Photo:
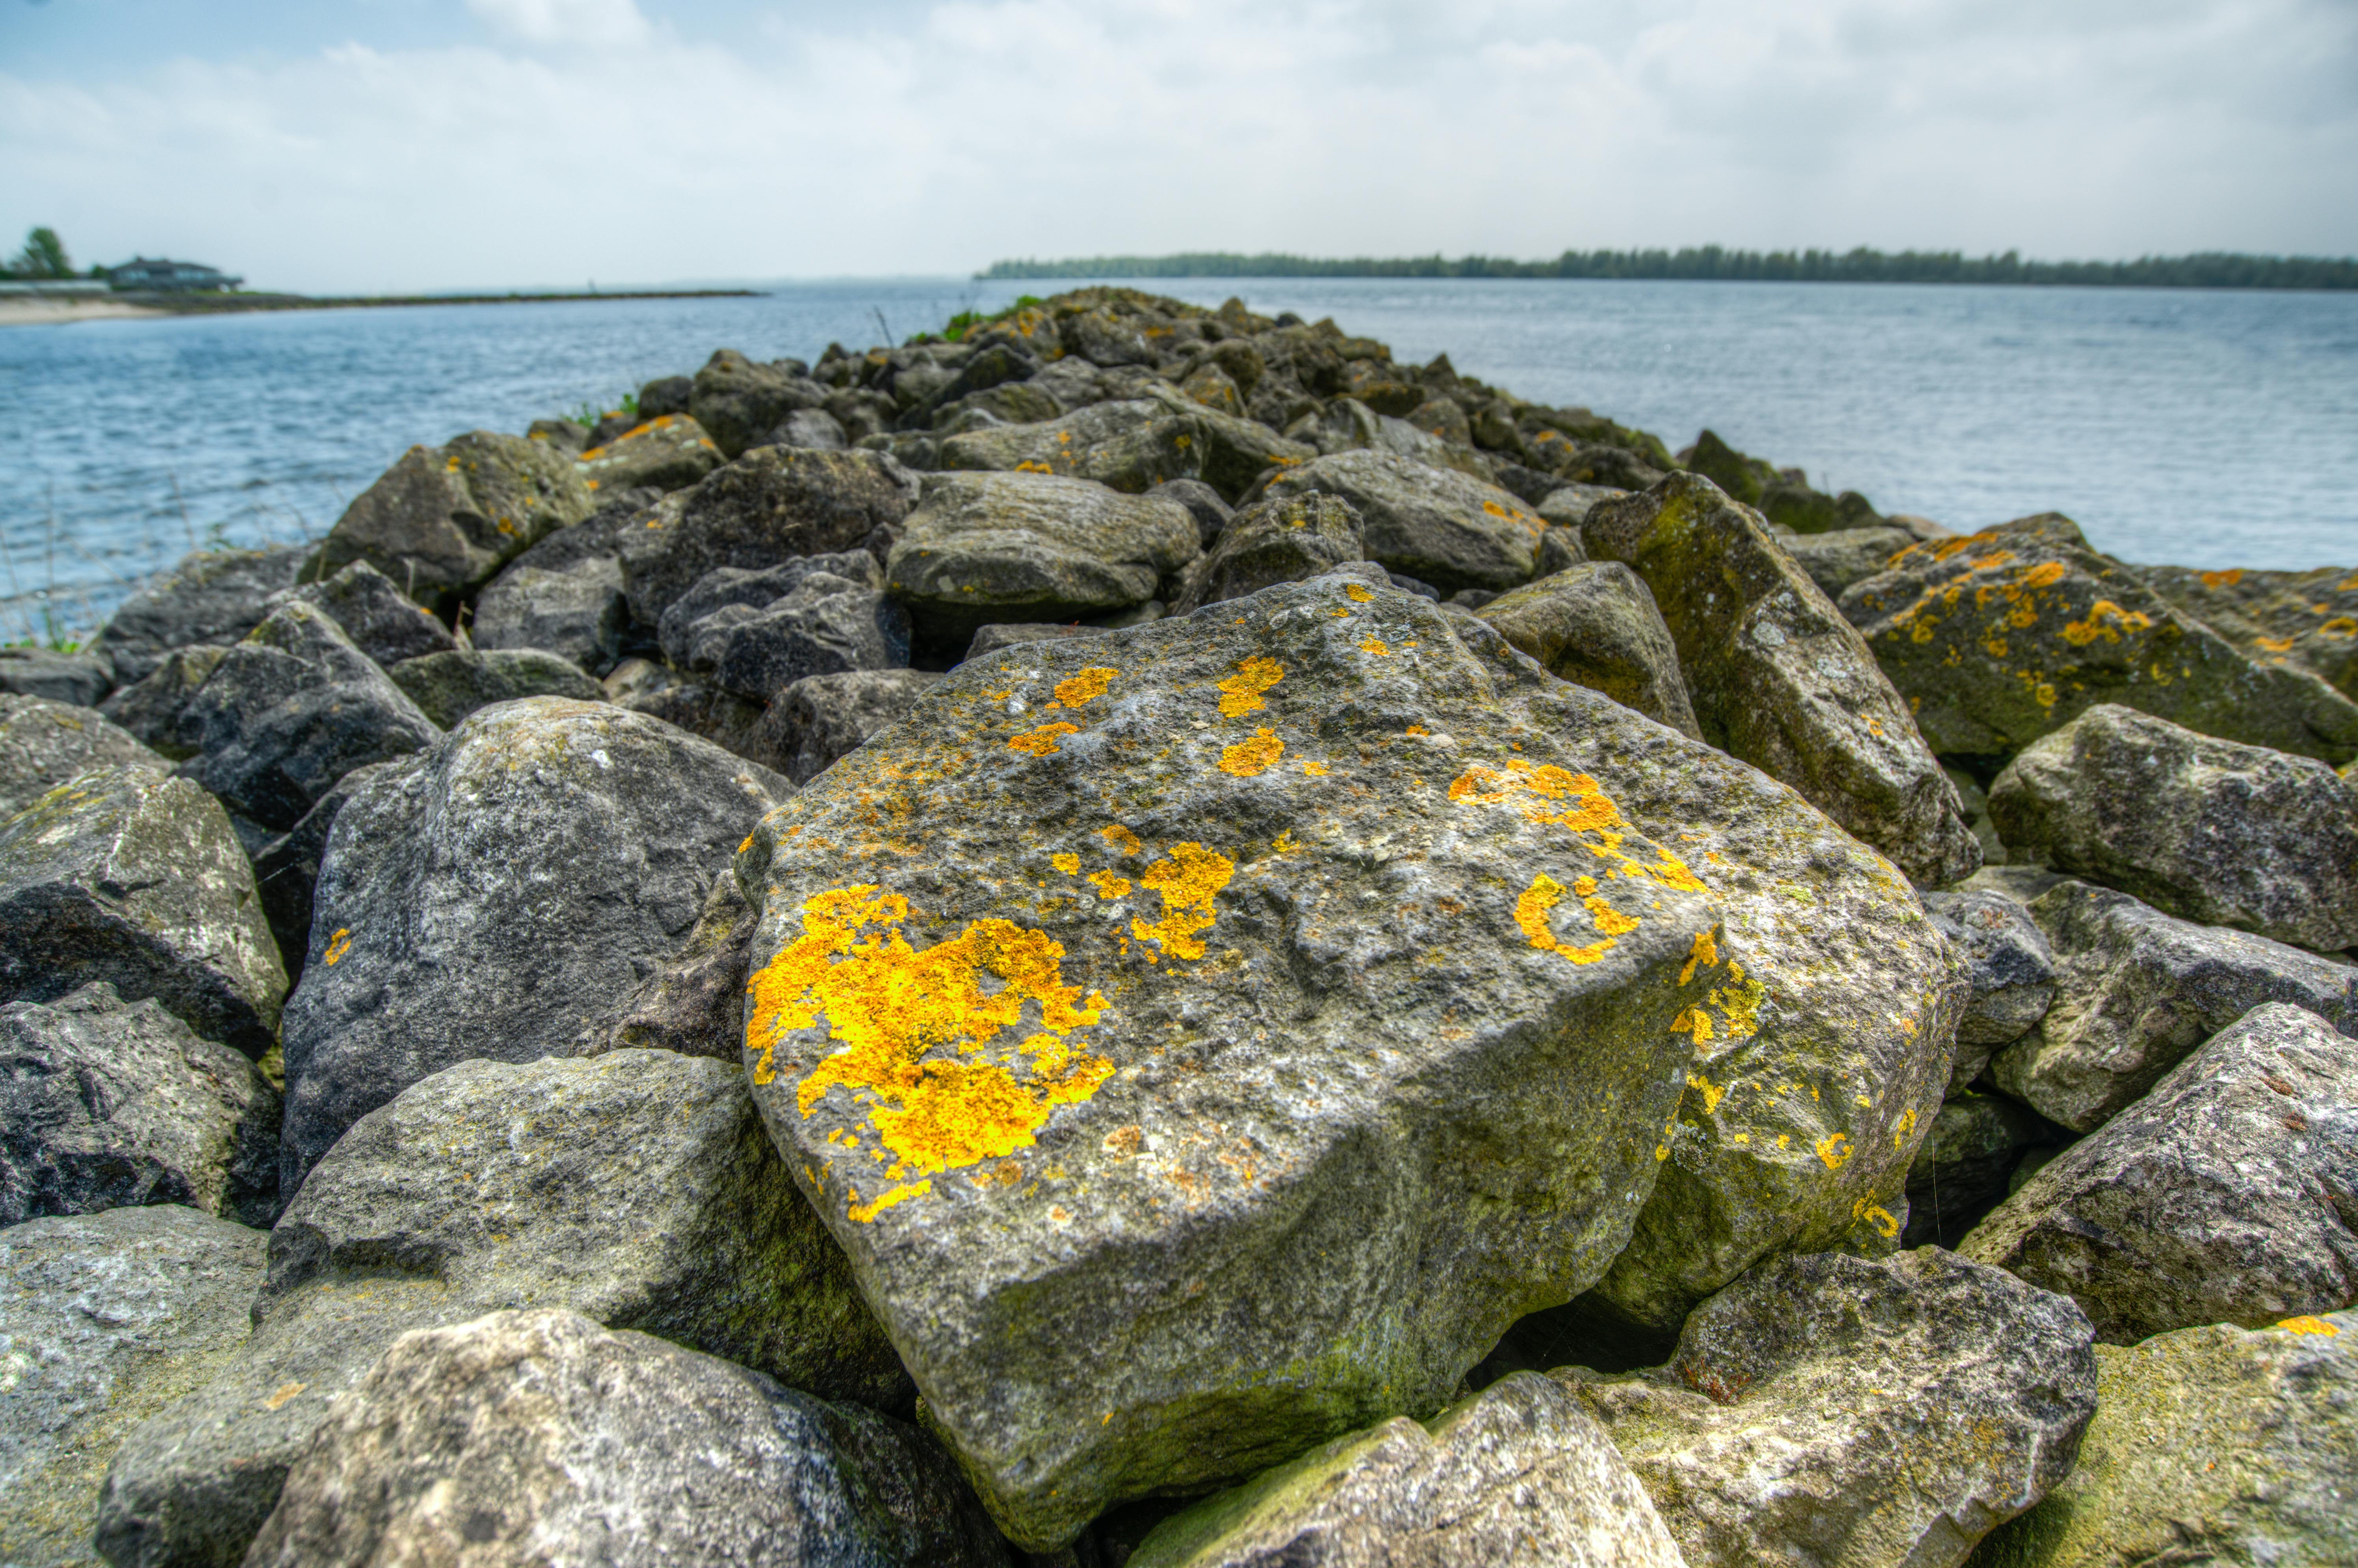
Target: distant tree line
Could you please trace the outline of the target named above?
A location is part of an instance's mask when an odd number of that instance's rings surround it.
[[[983,279],[1234,277],[1626,278],[1808,282],[1933,283],[2138,287],[2358,289],[2358,259],[2278,256],[2213,253],[2115,262],[2025,262],[2016,251],[1974,259],[1956,251],[1886,253],[1869,248],[1760,252],[1712,245],[1678,249],[1567,251],[1553,260],[1524,262],[1486,256],[1321,259],[1282,254],[1191,253],[1161,256],[1104,256],[1057,261],[1001,260],[976,276]]]

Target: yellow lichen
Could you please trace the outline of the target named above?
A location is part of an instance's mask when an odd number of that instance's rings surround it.
[[[1347,596],[1356,602],[1365,603],[1370,601],[1374,596],[1370,589],[1359,584],[1354,583],[1347,586],[1345,589]]]
[[[1818,1141],[1814,1148],[1818,1156],[1830,1171],[1839,1170],[1851,1155],[1846,1133],[1837,1131]]]
[[[1091,872],[1086,880],[1097,888],[1100,900],[1109,901],[1125,897],[1131,890],[1131,882],[1106,870]]]
[[[1362,640],[1359,645],[1362,652],[1378,655],[1388,655],[1390,651],[1387,644],[1380,639],[1371,635]]]
[[[1249,739],[1223,749],[1220,770],[1238,777],[1252,777],[1265,772],[1280,759],[1284,749],[1283,742],[1270,728],[1261,727]]]
[[[1702,1097],[1704,1115],[1713,1115],[1726,1091],[1725,1087],[1714,1085],[1702,1076],[1690,1073],[1685,1079],[1689,1087],[1695,1090]]]
[[[1054,689],[1058,702],[1065,708],[1076,709],[1106,693],[1111,680],[1120,673],[1113,668],[1089,666],[1056,685]]]
[[[2241,581],[2244,574],[2241,569],[2208,570],[2197,573],[2199,579],[2206,587],[2216,588],[2232,586]]]
[[[1098,829],[1099,835],[1104,838],[1120,852],[1125,855],[1135,855],[1143,851],[1142,842],[1134,832],[1126,827],[1117,824]]]
[[[2062,633],[2066,641],[2076,646],[2085,646],[2101,636],[2110,643],[2119,643],[2123,633],[2148,630],[2152,624],[2150,618],[2141,611],[2125,611],[2111,600],[2100,599],[2093,602],[2084,620],[2067,622]]]
[[[352,945],[352,936],[349,928],[339,928],[333,935],[323,955],[323,964],[333,968],[349,951]]]
[[[2050,587],[2062,579],[2067,569],[2064,563],[2050,561],[2028,569],[2019,579],[2020,586],[2032,589]]]
[[[2274,1326],[2280,1331],[2295,1335],[2311,1335],[2328,1336],[2338,1336],[2340,1330],[2338,1326],[2321,1317],[2309,1314],[2303,1314],[2283,1320]]]
[[[1617,944],[1614,935],[1606,935],[1598,942],[1578,946],[1558,941],[1551,927],[1549,915],[1567,890],[1546,873],[1539,873],[1519,898],[1514,912],[1517,924],[1534,948],[1553,952],[1576,966],[1596,962]],[[1593,920],[1602,900],[1592,900],[1588,903]],[[1633,929],[1638,923],[1631,919],[1621,930]],[[1606,908],[1616,921],[1628,920]]]
[[[1168,956],[1191,959],[1201,958],[1206,951],[1198,935],[1215,922],[1214,898],[1233,878],[1235,868],[1231,860],[1194,841],[1174,845],[1170,858],[1154,861],[1140,877],[1141,886],[1162,895],[1163,917],[1155,923],[1134,918],[1130,931],[1139,940],[1154,942]]]
[[[1073,853],[1058,853],[1051,855],[1050,860],[1053,866],[1057,870],[1068,875],[1077,874],[1079,867],[1079,857]]]
[[[1012,737],[1007,742],[1009,748],[1034,757],[1043,757],[1060,752],[1057,738],[1062,735],[1078,733],[1078,727],[1068,722],[1055,721],[1042,724],[1033,730]]]
[[[1328,776],[1329,767],[1323,762],[1308,761],[1302,763],[1302,771],[1306,776],[1318,777]]]
[[[1740,963],[1729,962],[1727,984],[1714,989],[1709,998],[1709,1005],[1721,1011],[1725,1032],[1733,1038],[1752,1037],[1758,1031],[1758,1010],[1765,999],[1765,989],[1758,979],[1747,979]]]
[[[1223,694],[1219,705],[1222,717],[1237,717],[1264,708],[1263,694],[1284,677],[1284,668],[1273,660],[1255,654],[1241,661],[1236,665],[1237,673],[1218,685],[1217,689]]]
[[[1883,1238],[1887,1240],[1896,1238],[1902,1228],[1897,1217],[1887,1209],[1863,1197],[1854,1205],[1854,1222],[1862,1221],[1872,1224]]]
[[[1698,933],[1693,944],[1690,955],[1679,976],[1678,984],[1682,987],[1692,979],[1698,967],[1715,965],[1718,960],[1714,930],[1709,928]]]
[[[1071,1053],[1066,1035],[1097,1023],[1109,1003],[1061,978],[1062,946],[1044,935],[994,917],[970,922],[957,936],[921,952],[911,947],[901,929],[910,914],[906,899],[870,883],[822,892],[802,904],[804,934],[751,977],[747,1041],[761,1051],[752,1072],[756,1084],[773,1080],[775,1050],[785,1035],[826,1022],[829,1038],[843,1044],[797,1085],[795,1104],[803,1117],[811,1116],[830,1089],[840,1085],[862,1106],[883,1147],[897,1158],[892,1173],[940,1172],[1027,1147],[1055,1105],[1087,1099],[1114,1069],[1110,1061]],[[1010,1050],[996,1043],[1034,1011],[1038,1030]],[[920,1192],[913,1189],[870,1204],[867,1216]],[[995,1048],[1001,1059],[959,1060]],[[985,975],[1002,983],[986,994]]]
[[[1669,1032],[1677,1033],[1689,1034],[1697,1045],[1708,1044],[1714,1036],[1707,1012],[1702,1007],[1692,1007],[1682,1011],[1673,1021]]]
[[[878,1213],[901,1202],[930,1194],[932,1184],[929,1179],[892,1187],[869,1203],[853,1205],[848,1208],[848,1217],[856,1222],[867,1223],[873,1220]]]

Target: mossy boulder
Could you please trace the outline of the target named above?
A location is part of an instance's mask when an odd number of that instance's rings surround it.
[[[1476,611],[1510,643],[1563,679],[1587,687],[1697,739],[1701,738],[1672,639],[1643,580],[1619,561],[1577,563],[1490,600]]]
[[[652,418],[602,445],[583,449],[575,460],[586,487],[600,495],[622,489],[648,488],[667,492],[693,486],[724,462],[718,445],[691,416],[674,414]]]
[[[738,864],[764,903],[755,940],[746,1057],[773,1135],[889,1325],[939,1431],[1019,1546],[1054,1549],[1116,1499],[1221,1484],[1390,1414],[1433,1412],[1514,1317],[1591,1284],[1620,1249],[1668,1152],[1664,1134],[1696,1044],[1693,1013],[1734,985],[1699,850],[1669,824],[1645,832],[1616,804],[1622,785],[1684,771],[1705,749],[1574,687],[1544,714],[1513,705],[1522,683],[1555,685],[1529,663],[1412,596],[1333,575],[1085,640],[1025,644],[1020,668],[975,660],[943,678],[916,714],[845,758],[760,827]]]
[[[375,567],[362,560],[352,562],[324,580],[301,583],[272,597],[269,609],[295,600],[320,609],[341,628],[353,645],[382,666],[454,649],[459,645],[454,636],[432,612],[406,596]]]
[[[499,648],[484,650],[450,650],[406,661],[390,667],[387,676],[438,727],[448,730],[479,708],[539,695],[591,702],[603,700],[602,687],[576,664],[555,653],[529,648]]]
[[[1531,509],[1509,492],[1466,474],[1379,450],[1347,450],[1279,471],[1262,492],[1268,499],[1289,500],[1315,493],[1334,495],[1347,503],[1362,518],[1366,555],[1389,569],[1432,584],[1444,593],[1466,588],[1503,589],[1529,580],[1536,570],[1540,540],[1547,526]]]
[[[488,580],[503,564],[553,531],[585,520],[594,508],[593,497],[567,454],[544,442],[477,430],[438,448],[413,447],[350,506],[330,530],[307,578],[328,579],[354,561],[364,560],[386,575],[406,596],[446,612],[462,596]]]
[[[2328,567],[2302,572],[2140,566],[2137,575],[2180,611],[2217,633],[2259,665],[2287,665],[2316,674],[2347,696],[2358,699],[2358,569]]]
[[[1627,562],[1648,585],[1675,643],[1703,738],[1791,785],[1828,816],[1890,858],[1919,884],[1942,887],[1969,874],[1980,864],[1980,849],[1965,821],[1961,802],[1902,700],[1863,641],[1753,512],[1737,504],[1705,478],[1681,473],[1649,491],[1594,507],[1581,529],[1590,557]]]
[[[52,789],[90,768],[113,764],[147,765],[160,772],[169,768],[167,761],[96,709],[14,694],[0,694],[0,821],[32,805]]]
[[[1206,554],[1187,568],[1173,607],[1176,613],[1187,613],[1203,604],[1242,597],[1279,582],[1303,580],[1365,558],[1364,532],[1359,514],[1339,497],[1321,493],[1282,500],[1262,500],[1244,509],[1224,525]]]
[[[1854,584],[1841,597],[1842,611],[1864,633],[1878,662],[1906,697],[1927,740],[1940,753],[1998,758],[2010,754],[2102,703],[2124,705],[2210,735],[2342,763],[2358,754],[2358,706],[2307,671],[2257,662],[2155,592],[2133,569],[2093,551],[2070,518],[2046,513],[1964,536],[1920,543],[1898,554],[1885,572]]]
[[[686,412],[727,460],[737,460],[748,450],[767,444],[777,427],[795,410],[822,406],[826,390],[810,378],[796,373],[801,367],[794,361],[770,364],[755,362],[735,350],[718,350],[694,377]]]

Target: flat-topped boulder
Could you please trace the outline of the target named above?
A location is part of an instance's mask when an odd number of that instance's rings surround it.
[[[651,419],[602,444],[581,450],[575,460],[586,487],[594,492],[645,487],[666,492],[693,486],[725,461],[717,444],[690,415],[667,414]]]
[[[0,693],[0,821],[30,806],[50,791],[89,768],[114,764],[145,765],[167,772],[169,762],[96,709],[28,696]]]
[[[2346,695],[2358,699],[2358,568],[2331,567],[2299,572],[2240,569],[2201,569],[2174,567],[2137,567],[2138,575],[2163,598],[2239,648],[2257,664],[2291,665],[2316,674]]]
[[[567,455],[540,441],[476,430],[438,448],[413,447],[352,503],[330,530],[308,577],[329,578],[353,561],[364,560],[384,573],[407,597],[446,609],[465,592],[487,581],[505,562],[551,532],[584,520],[595,507],[592,495]]]
[[[303,573],[308,552],[298,546],[251,550],[205,550],[190,553],[169,573],[127,598],[92,644],[109,659],[117,685],[127,687],[153,674],[173,650],[201,646],[223,646],[239,641],[266,615],[271,596],[292,586]]]
[[[1416,578],[1447,593],[1464,588],[1503,589],[1529,580],[1537,570],[1539,545],[1547,526],[1531,508],[1511,493],[1465,473],[1432,466],[1385,450],[1349,450],[1281,470],[1261,492],[1266,498],[1283,501],[1315,493],[1334,495],[1347,503],[1362,520],[1365,554],[1391,570]]]

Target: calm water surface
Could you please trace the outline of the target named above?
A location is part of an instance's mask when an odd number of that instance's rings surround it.
[[[1460,371],[1540,402],[1584,405],[1684,446],[1705,425],[1745,450],[1806,470],[1821,489],[1861,489],[1883,510],[1917,512],[1965,529],[2048,509],[2069,513],[2099,547],[2136,561],[2288,568],[2358,563],[2358,295],[1592,281],[1165,280],[1145,286],[1210,306],[1236,292],[1259,311],[1291,310],[1388,341],[1403,362],[1447,351]],[[883,280],[781,285],[761,298],[434,307],[100,322],[0,330],[0,411],[10,432],[0,470],[0,642],[40,630],[44,598],[64,631],[88,630],[138,578],[208,540],[248,544],[317,536],[402,449],[480,427],[520,432],[533,418],[615,398],[652,376],[694,370],[716,346],[814,360],[830,340],[859,347],[926,328],[969,303],[991,309],[1042,284]]]

